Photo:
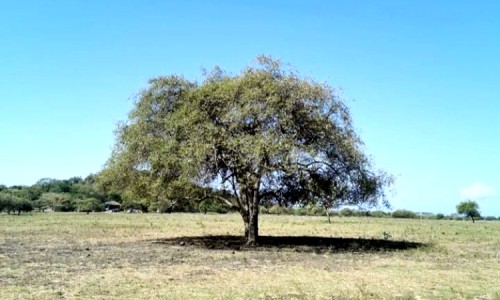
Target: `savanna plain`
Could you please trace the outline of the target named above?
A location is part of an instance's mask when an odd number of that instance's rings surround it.
[[[243,224],[239,215],[94,213],[90,214],[66,213],[34,213],[18,216],[0,214],[0,299],[500,299],[500,221],[478,221],[474,225],[471,221],[394,219],[390,218],[334,217],[330,223],[323,217],[260,215],[260,233],[263,237],[261,245],[256,247],[245,247],[241,242]]]

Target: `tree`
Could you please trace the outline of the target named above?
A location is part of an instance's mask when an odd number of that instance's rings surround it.
[[[302,204],[325,200],[340,205],[387,204],[383,188],[393,181],[386,173],[374,170],[369,159],[362,151],[362,142],[354,130],[349,109],[330,86],[302,77],[279,61],[263,56],[236,76],[228,74],[218,68],[206,73],[203,83],[196,83],[174,75],[152,79],[148,88],[140,93],[128,120],[119,125],[116,131],[117,140],[111,157],[99,177],[101,185],[108,189],[121,190],[127,198],[179,201],[201,201],[208,197],[214,197],[229,208],[239,211],[244,221],[246,244],[251,245],[257,244],[259,203]],[[224,193],[212,195],[195,193],[196,187],[215,187]]]
[[[23,212],[29,212],[33,211],[33,205],[31,201],[24,199],[17,198],[14,202],[14,206],[13,207],[16,212],[17,210],[17,214],[20,215],[22,211]]]
[[[3,191],[1,192],[0,193],[0,212],[5,211],[3,210],[7,211],[8,214],[10,214],[10,212],[14,210],[14,209],[16,198],[9,193]]]
[[[466,217],[470,217],[473,223],[475,222],[474,218],[478,218],[480,217],[479,208],[478,204],[474,201],[468,200],[469,201],[464,201],[459,203],[456,208],[457,208],[457,213]]]

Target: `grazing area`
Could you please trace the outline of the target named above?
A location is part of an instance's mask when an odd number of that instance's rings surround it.
[[[460,299],[500,299],[500,222],[478,221],[474,224],[466,221],[347,217],[334,217],[331,224],[323,217],[262,215],[261,220],[261,241],[258,247],[246,246],[242,232],[241,217],[237,214],[127,214],[34,213],[18,216],[0,214],[0,299],[7,299],[306,299],[419,299],[437,298]]]

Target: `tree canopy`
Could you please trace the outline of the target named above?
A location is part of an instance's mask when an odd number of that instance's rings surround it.
[[[479,218],[480,216],[479,210],[479,206],[476,201],[472,201],[468,200],[470,201],[464,201],[459,203],[456,208],[457,208],[457,213],[465,216],[469,218],[471,218],[474,224],[474,218]]]
[[[284,205],[319,203],[327,208],[342,205],[388,205],[383,189],[392,182],[392,177],[381,171],[374,170],[369,158],[363,152],[363,145],[353,126],[349,109],[332,87],[301,76],[295,71],[270,57],[260,56],[256,62],[235,75],[224,72],[219,68],[205,74],[203,82],[197,83],[176,75],[162,76],[150,80],[149,87],[140,93],[128,120],[119,125],[116,131],[116,143],[113,153],[99,179],[103,186],[124,192],[125,197],[168,203],[183,201],[202,201],[209,196],[242,214],[245,226],[245,236],[248,244],[256,244],[258,237],[258,219],[259,205],[266,203],[277,203]]]

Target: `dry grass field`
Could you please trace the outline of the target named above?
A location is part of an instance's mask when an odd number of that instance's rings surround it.
[[[276,216],[262,215],[260,222],[261,235],[265,236],[262,246],[249,249],[239,245],[239,238],[243,233],[243,225],[239,215],[165,214],[109,214],[35,213],[31,215],[11,216],[0,213],[0,299],[500,299],[500,222],[479,222],[453,221],[358,218],[333,218],[331,225],[322,217]]]

